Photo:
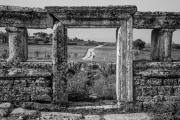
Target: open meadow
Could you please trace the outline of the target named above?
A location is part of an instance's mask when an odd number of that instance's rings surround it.
[[[52,55],[52,45],[28,45],[28,60],[31,61],[37,60],[40,61],[51,61]],[[95,57],[93,61],[100,62],[98,63],[105,62],[115,62],[116,60],[116,47],[114,46],[102,46],[104,47],[97,48],[94,50],[95,54]],[[68,45],[68,61],[82,61],[82,59],[86,54],[89,48],[93,48],[95,46],[84,46],[72,45]],[[147,47],[141,50],[133,50],[134,55],[133,58],[135,60],[150,60],[150,49],[151,48]],[[0,44],[0,58],[2,62],[2,60],[4,56],[6,57],[8,56],[4,54],[8,54],[8,44]],[[180,49],[173,49],[172,52],[172,56],[173,60],[180,60]]]

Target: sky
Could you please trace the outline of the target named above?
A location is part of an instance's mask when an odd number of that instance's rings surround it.
[[[159,11],[176,12],[180,12],[180,0],[0,0],[0,5],[10,5],[28,7],[38,7],[43,8],[46,6],[99,6],[118,5],[136,5],[138,9],[138,11]],[[77,29],[68,29],[68,36],[71,38],[77,37],[86,40],[92,40],[108,42],[115,42],[116,40],[115,35],[116,35],[115,31],[116,29],[109,28],[105,28],[99,29],[100,28],[92,29],[94,28],[83,29],[79,29],[75,28]],[[133,39],[135,40],[139,38],[148,43],[150,43],[151,35],[151,29],[133,29]],[[173,42],[178,43],[180,44],[180,30],[176,30],[173,34]],[[28,29],[29,34],[31,35],[35,32],[43,32],[52,33],[52,29],[40,30],[42,29],[36,30],[32,29]],[[0,28],[0,31],[4,31],[4,28]]]

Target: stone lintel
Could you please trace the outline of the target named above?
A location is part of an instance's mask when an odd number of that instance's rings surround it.
[[[180,12],[143,12],[139,11],[135,13],[133,17],[134,19],[134,23],[133,27],[139,29],[179,29],[180,27]]]
[[[75,21],[75,22],[82,21],[95,21],[96,23],[96,19],[98,21],[108,20],[106,21],[118,21],[127,19],[131,16],[137,11],[137,7],[135,6],[79,6],[75,7],[75,6],[70,7],[62,6],[49,6],[44,8],[56,18],[60,21],[64,20]]]
[[[22,7],[16,6],[5,6],[1,5],[0,8],[0,27],[23,27],[35,29],[41,29],[52,28],[53,24],[53,19],[45,9],[39,8]]]

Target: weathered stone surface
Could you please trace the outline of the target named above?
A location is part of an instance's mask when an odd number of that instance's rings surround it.
[[[19,117],[20,116],[25,119],[25,118],[28,119],[26,118],[30,119],[34,119],[37,118],[41,116],[41,113],[39,111],[35,110],[30,110],[21,108],[17,108],[15,109],[11,112],[11,116],[18,116]]]
[[[116,77],[116,91],[118,104],[120,104],[120,102],[127,101],[133,101],[133,84],[132,79],[133,81],[132,63],[132,36],[133,38],[132,29],[132,19],[131,16],[127,22],[123,22],[122,26],[116,31],[118,32],[117,39],[117,55],[116,72],[117,70]]]
[[[177,81],[178,83],[177,79],[163,79],[163,85],[166,86],[177,86],[178,85]]]
[[[7,117],[10,113],[12,111],[13,107],[11,103],[4,103],[0,104],[0,116]]]
[[[78,120],[83,119],[81,114],[74,114],[70,113],[56,112],[42,112],[42,114],[41,119],[45,119],[50,120],[51,119],[55,120],[56,119],[71,120]]]
[[[180,13],[178,12],[159,12],[161,11],[153,12],[143,12],[139,11],[135,13],[134,18],[134,26],[133,26],[134,28],[143,29],[161,29],[159,28],[173,29],[180,28],[180,22],[179,17],[180,19]]]
[[[86,120],[102,120],[104,118],[99,116],[100,115],[87,115],[83,118]]]
[[[132,113],[130,114],[116,114],[106,115],[104,116],[105,120],[151,120],[154,118],[146,113]]]
[[[153,96],[158,94],[158,88],[156,87],[144,87],[143,86],[142,91],[143,96]]]
[[[23,27],[35,29],[39,28],[40,29],[52,28],[53,24],[53,19],[48,13],[45,9],[39,8],[22,7],[16,6],[7,6],[1,5],[0,8],[0,26],[3,27]]]
[[[162,79],[160,78],[150,78],[146,80],[146,85],[149,86],[158,86],[162,85]]]
[[[151,33],[151,49],[149,50],[151,50],[150,54],[150,58],[153,60],[155,60],[155,61],[159,59],[159,44],[158,37],[159,29],[153,29]]]
[[[12,62],[17,63],[22,61],[23,62],[27,60],[28,58],[28,33],[26,28],[19,28],[9,27],[7,28],[6,29],[7,33],[8,31],[9,37],[9,59],[8,57],[7,62]]]
[[[52,57],[53,63],[53,97],[53,102],[56,103],[66,102],[68,101],[67,88],[67,78],[66,80],[67,74],[66,68],[67,66],[67,30],[64,25],[60,22],[55,24],[53,35],[53,59]]]
[[[159,95],[172,95],[173,93],[173,87],[171,86],[160,86],[162,87],[158,87],[158,91]]]

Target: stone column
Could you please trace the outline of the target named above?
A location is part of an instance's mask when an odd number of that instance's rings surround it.
[[[117,100],[119,107],[122,102],[132,102],[133,100],[133,73],[132,64],[133,60],[132,47],[133,35],[132,18],[127,19],[129,20],[123,22],[121,26],[117,31],[117,53],[116,70],[116,88]]]
[[[66,72],[67,64],[67,28],[60,22],[56,22],[53,29],[53,46],[52,50],[53,54],[52,60],[53,64],[53,98],[53,103],[57,104],[64,103],[68,102],[67,85],[67,70]]]
[[[15,63],[19,62],[23,62],[27,60],[28,58],[28,33],[26,28],[21,28],[9,27],[7,28],[6,29],[7,33],[8,31],[9,39],[9,59],[8,57],[7,62],[15,62]]]
[[[153,31],[152,29],[151,36],[151,47],[150,51],[151,49],[150,54],[150,58],[153,60],[158,61],[159,59],[159,42],[158,41],[159,29],[154,29]]]
[[[171,49],[172,39],[172,35],[175,30],[173,29],[155,29],[152,31],[151,38],[151,52],[150,56],[152,60],[159,61],[171,62],[172,61],[171,54]]]
[[[159,50],[160,48],[160,54],[159,52],[160,56],[160,61],[169,62],[173,61],[171,57],[171,50],[172,40],[173,32],[176,30],[172,29],[162,29],[161,31],[160,29],[160,34],[159,38],[161,42],[159,43],[161,43],[160,46]]]

